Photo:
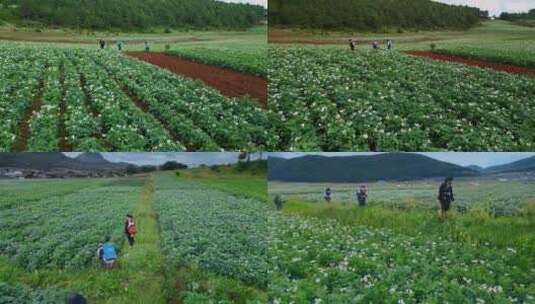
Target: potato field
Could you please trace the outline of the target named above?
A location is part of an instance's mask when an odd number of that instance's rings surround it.
[[[80,48],[63,48],[48,46],[26,46],[3,42],[0,46],[1,69],[0,74],[0,118],[4,123],[0,136],[0,151],[188,151],[252,150],[269,149],[273,144],[274,137],[268,129],[267,113],[255,101],[247,97],[229,98],[199,82],[190,80],[113,51],[96,51]]]
[[[445,151],[530,151],[535,141],[535,81],[532,77],[512,75],[464,65],[431,61],[412,57],[398,52],[376,51],[352,51],[335,48],[306,47],[273,47],[268,51],[271,59],[269,83],[270,109],[278,115],[273,129],[280,138],[279,149],[297,151]]]

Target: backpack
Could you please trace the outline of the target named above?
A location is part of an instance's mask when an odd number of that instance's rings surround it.
[[[136,234],[137,232],[137,231],[136,227],[134,223],[132,223],[132,224],[128,226],[127,230],[129,235],[133,235],[132,236]]]
[[[117,255],[115,249],[111,243],[105,243],[103,246],[103,260],[105,261],[109,261],[117,259]]]

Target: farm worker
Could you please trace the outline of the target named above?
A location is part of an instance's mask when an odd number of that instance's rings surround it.
[[[454,200],[452,185],[453,178],[451,177],[447,177],[443,183],[439,186],[438,200],[440,204],[441,210],[441,216],[445,216],[447,211],[450,209],[450,205]]]
[[[134,237],[137,232],[137,231],[134,220],[132,215],[128,214],[125,222],[125,233],[129,242],[130,246],[133,246],[134,242]]]
[[[122,51],[123,43],[122,41],[118,41],[117,44],[118,50],[121,51]]]
[[[106,42],[102,39],[99,40],[100,49],[104,49],[105,47]]]
[[[280,195],[276,195],[274,199],[274,203],[277,209],[277,210],[281,210],[283,208],[284,202],[281,197]]]
[[[87,304],[87,301],[82,295],[74,293],[68,296],[67,301],[68,304]]]
[[[330,203],[331,201],[331,189],[328,187],[325,191],[324,198],[327,203]]]
[[[391,50],[393,47],[393,41],[390,39],[388,39],[387,42],[387,46],[388,50]]]
[[[350,47],[351,51],[354,51],[355,50],[356,42],[354,39],[350,39],[349,42]]]
[[[148,52],[150,51],[150,49],[149,45],[147,41],[145,41],[145,51]]]
[[[100,245],[99,246],[97,250],[97,256],[98,258],[103,264],[107,269],[112,269],[115,265],[117,258],[117,251],[113,245],[110,241],[110,237],[108,235],[105,239],[105,243],[98,244]]]
[[[376,41],[374,41],[372,45],[373,47],[373,49],[378,50],[379,48],[378,42]]]
[[[365,206],[367,202],[368,194],[368,190],[366,185],[361,185],[358,191],[357,192],[357,198],[359,206]]]

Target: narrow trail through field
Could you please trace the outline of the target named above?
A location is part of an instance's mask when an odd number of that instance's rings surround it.
[[[483,60],[473,59],[464,58],[464,57],[441,54],[436,53],[428,51],[407,51],[406,53],[413,56],[425,58],[447,62],[459,63],[472,66],[476,66],[481,68],[492,69],[498,71],[521,75],[528,75],[535,76],[535,69],[511,65],[492,62]]]
[[[44,88],[44,74],[39,80],[36,94],[33,100],[30,105],[26,110],[22,120],[19,122],[18,129],[18,135],[13,147],[13,152],[22,152],[27,151],[27,147],[31,134],[30,123],[34,113],[38,112],[42,105],[42,100]]]
[[[124,295],[120,295],[107,299],[106,303],[166,303],[165,293],[163,291],[164,282],[163,267],[165,267],[164,258],[160,250],[160,232],[156,214],[153,208],[154,200],[154,178],[151,174],[147,179],[140,196],[139,201],[134,209],[133,213],[138,233],[136,234],[134,246],[130,246],[126,240],[119,255],[119,272],[123,272],[121,284],[127,293]]]
[[[181,75],[194,80],[199,80],[212,87],[220,91],[223,95],[231,97],[239,97],[248,95],[258,101],[263,107],[267,107],[267,79],[230,70],[194,62],[182,59],[172,56],[160,53],[132,52],[127,52],[128,55],[168,70],[176,74]]]
[[[68,152],[72,151],[72,147],[69,142],[67,138],[68,138],[68,134],[66,129],[65,122],[66,103],[65,98],[66,94],[65,81],[65,74],[64,63],[62,62],[60,69],[60,80],[61,92],[59,110],[58,127],[59,151],[64,152]]]

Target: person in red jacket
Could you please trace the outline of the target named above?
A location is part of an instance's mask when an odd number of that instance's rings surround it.
[[[137,230],[135,224],[134,219],[132,215],[128,214],[125,223],[124,230],[130,245],[131,246],[135,245],[134,244],[134,237],[137,232]]]

